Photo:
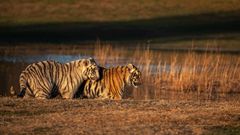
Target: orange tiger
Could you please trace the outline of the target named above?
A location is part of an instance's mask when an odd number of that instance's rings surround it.
[[[136,87],[140,85],[142,83],[141,80],[141,72],[133,64],[129,64],[126,66],[119,66],[111,68],[108,69],[103,67],[99,67],[100,79],[95,81],[87,80],[83,88],[82,97],[85,98],[89,98],[108,99],[118,100],[122,99],[122,96],[126,86],[132,86]]]

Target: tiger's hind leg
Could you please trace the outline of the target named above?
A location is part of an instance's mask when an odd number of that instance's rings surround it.
[[[49,99],[50,97],[51,96],[47,93],[43,91],[45,90],[38,89],[36,93],[35,94],[35,98],[40,99]]]
[[[97,97],[93,99],[97,100],[109,100],[109,98],[107,97]]]
[[[62,91],[64,90],[59,90],[62,92],[60,94],[63,99],[73,99],[76,92],[68,90],[67,88],[66,90]]]
[[[24,91],[23,90],[21,94],[22,94],[24,95],[19,95],[19,97],[23,97],[25,99],[29,98],[33,98],[34,96],[33,92],[32,91],[29,87],[26,87]]]
[[[75,95],[70,93],[70,95],[68,92],[67,94],[63,94],[61,95],[63,99],[73,99],[74,96]]]

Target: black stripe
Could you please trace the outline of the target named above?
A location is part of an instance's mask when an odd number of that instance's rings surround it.
[[[119,82],[117,81],[119,81],[117,68],[114,68],[113,78],[112,82],[113,80],[114,87],[113,85],[116,95],[119,95],[120,91],[119,88],[119,84],[118,86]]]
[[[109,69],[109,77],[108,75],[109,79],[109,88],[110,94],[111,92],[114,96],[115,94],[115,93],[113,89],[112,88],[112,69],[113,68]]]
[[[100,84],[97,82],[93,82],[95,83],[94,87],[95,86],[93,89],[94,93],[95,91],[95,96],[99,96],[98,85]]]
[[[44,66],[46,66],[42,63],[44,62],[40,62],[35,65],[38,67],[38,71],[36,68],[36,71],[38,74],[37,73],[38,77],[37,78],[42,81],[38,82],[38,84],[42,86],[43,89],[45,89],[45,91],[50,91],[49,88],[50,86],[48,84],[49,82],[46,82],[47,80],[48,81],[49,81],[46,75],[46,71],[44,75],[43,71],[44,73],[43,67]],[[44,65],[42,67],[40,64]],[[46,81],[44,80],[45,77],[46,80]]]
[[[62,68],[62,74],[64,75],[65,74],[65,76],[63,76],[63,79],[66,80],[66,82],[68,82],[67,70],[66,70],[66,65],[63,66],[63,68]],[[69,91],[67,87],[68,85],[67,84],[64,87],[63,84],[61,84],[62,88],[63,89],[64,93],[67,93]],[[65,81],[64,81],[65,82]]]
[[[122,82],[121,79],[122,81],[121,76],[121,75],[118,70],[118,69],[117,67],[115,75],[116,79],[115,82],[116,80],[115,84],[117,88],[118,94],[121,94],[121,88],[122,84],[121,86]]]
[[[46,60],[47,63],[46,64],[48,65],[49,73],[49,77],[51,78],[48,78],[52,81],[50,82],[53,83],[53,62],[47,61]],[[52,85],[53,85],[53,84],[52,83]]]
[[[32,87],[32,94],[33,92],[33,95],[36,90],[35,86],[36,88],[36,84],[37,80],[35,76],[36,76],[34,72],[34,69],[32,68],[28,68],[28,73],[29,79],[27,79],[31,81],[29,83],[29,87],[31,90],[30,85],[31,83]]]
[[[72,68],[73,64],[71,62],[69,65],[69,77],[70,81],[69,84],[73,90],[73,79],[75,78],[75,74],[72,74]]]
[[[70,88],[69,90],[69,88],[70,84],[69,86],[71,76],[70,75],[68,71],[69,71],[68,68],[69,70],[69,66],[67,65],[65,65],[65,69],[66,79],[67,82],[65,87],[69,93]]]
[[[35,70],[36,75],[35,73],[35,79],[38,80],[37,84],[41,86],[42,90],[43,88],[45,93],[47,90],[47,93],[50,91],[48,90],[49,88],[48,84],[47,86],[45,79],[44,81],[44,77],[47,81],[46,75],[45,77],[44,74],[41,72],[42,70],[41,71],[42,67],[43,66],[39,65],[41,63],[37,63],[36,65],[35,63],[36,68],[33,66]]]
[[[63,75],[64,77],[63,71],[63,67],[64,65],[63,64],[59,64],[58,75],[59,73],[59,77],[58,80],[59,78],[59,83],[58,84],[61,89],[62,87],[62,82],[64,78]],[[61,77],[60,79],[60,75],[61,73]],[[63,91],[62,88],[61,91]]]
[[[48,83],[48,86],[49,94],[52,89],[52,83],[51,79],[52,81],[50,74],[51,70],[50,72],[50,68],[48,62],[49,61],[44,61],[43,63],[42,61],[44,72],[41,72],[44,73],[45,72],[46,73],[41,76],[46,77],[47,81],[46,83]]]
[[[96,94],[99,98],[100,95],[100,92],[99,87],[97,87],[99,84],[98,82],[96,87],[97,88],[96,90]]]
[[[52,70],[53,76],[53,82],[56,83],[62,78],[59,78],[59,67],[60,65],[59,64],[54,62],[53,67],[53,72]]]
[[[87,80],[84,87],[84,94],[86,94],[86,96],[90,94],[88,94],[89,92],[89,84]]]

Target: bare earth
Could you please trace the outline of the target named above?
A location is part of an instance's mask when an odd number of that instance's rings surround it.
[[[144,101],[136,100],[108,101],[110,100],[79,100],[81,99],[70,100],[57,99],[49,100],[23,99],[0,97],[0,134],[80,134],[240,134],[240,102],[238,101],[211,102],[201,101],[185,101],[151,100]]]

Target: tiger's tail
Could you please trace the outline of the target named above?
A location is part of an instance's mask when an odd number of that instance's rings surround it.
[[[20,86],[20,93],[16,96],[22,98],[22,96],[23,98],[26,92],[27,86],[27,82],[25,78],[25,75],[22,73],[20,76],[19,82]]]
[[[26,90],[26,88],[22,88],[24,89],[20,89],[20,93],[16,96],[19,98],[20,98],[24,97]]]

